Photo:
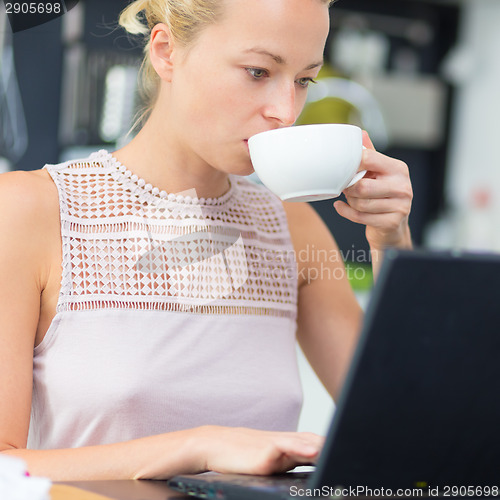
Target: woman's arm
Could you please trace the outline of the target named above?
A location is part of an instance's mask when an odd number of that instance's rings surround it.
[[[362,312],[348,280],[342,256],[336,243],[329,230],[320,217],[310,205],[303,203],[284,203],[298,264],[299,280],[298,327],[297,338],[302,349],[312,367],[327,390],[335,400],[338,396],[356,344],[362,317]]]
[[[38,215],[44,211],[44,201],[38,190],[39,184],[34,176],[25,172],[15,172],[0,175],[0,402],[0,450],[25,446],[31,406],[33,351],[35,335],[39,318],[40,298],[44,280],[42,268],[38,263],[43,261],[43,242],[44,220]]]
[[[347,279],[342,256],[329,230],[311,206],[298,203],[284,203],[299,267],[299,306],[297,338],[305,354],[319,378],[334,399],[338,396],[355,348],[361,325],[362,312]],[[378,153],[374,147],[365,131],[363,139],[366,148],[360,168],[368,171],[367,175],[352,187],[345,190],[347,203],[337,200],[334,205],[339,214],[354,222],[366,225],[366,236],[370,247],[374,277],[378,275],[384,251],[388,247],[411,248],[412,244],[408,221],[413,194],[407,165],[402,162]]]
[[[164,479],[178,473],[195,473],[207,470],[266,474],[290,469],[299,464],[314,462],[322,445],[322,438],[313,434],[268,432],[244,429],[207,426],[118,443],[70,449],[44,450],[26,449],[30,417],[33,377],[33,351],[40,310],[40,298],[50,273],[51,251],[55,244],[50,240],[59,217],[57,197],[53,183],[39,172],[16,172],[0,175],[0,431],[0,452],[25,459],[31,474],[46,476],[54,480],[155,478]]]
[[[43,450],[28,450],[23,447],[17,448],[0,443],[0,452],[21,458],[27,463],[30,475],[45,476],[57,481],[72,480],[143,479],[167,479],[177,474],[193,474],[208,471],[265,475],[287,471],[297,466],[315,463],[324,442],[323,438],[311,433],[277,432],[214,426],[204,426],[196,428],[156,435],[118,443],[67,449]]]

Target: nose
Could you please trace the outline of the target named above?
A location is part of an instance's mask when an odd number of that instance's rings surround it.
[[[268,103],[265,109],[266,118],[277,122],[279,126],[291,126],[297,119],[299,112],[297,105],[295,84],[293,81],[292,84],[288,84],[277,85],[268,96]]]

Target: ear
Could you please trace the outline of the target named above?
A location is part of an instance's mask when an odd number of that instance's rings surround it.
[[[174,41],[171,32],[167,25],[163,23],[158,23],[153,28],[151,33],[150,52],[150,59],[153,66],[160,78],[165,81],[169,82],[172,80]]]

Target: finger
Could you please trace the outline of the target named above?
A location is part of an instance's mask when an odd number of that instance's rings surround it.
[[[371,140],[367,131],[365,130],[362,131],[363,145],[368,149],[375,150],[375,148]]]
[[[372,149],[363,149],[361,168],[372,172],[388,174],[400,174],[409,177],[409,173],[408,166],[403,161],[389,157]]]
[[[388,198],[359,198],[348,196],[350,197],[346,197],[348,205],[355,210],[359,212],[376,214],[389,213],[396,211],[398,209],[397,205],[399,200],[396,200]]]
[[[293,457],[287,456],[288,455],[283,455],[274,463],[272,468],[266,472],[269,474],[284,473],[293,469],[298,466],[306,466],[315,465],[317,462],[317,460],[308,461],[298,460]]]
[[[295,438],[305,443],[313,446],[320,449],[324,446],[325,441],[325,437],[314,433],[308,432],[295,432]]]
[[[345,189],[343,193],[348,197],[357,198],[383,199],[386,198],[403,198],[407,197],[408,186],[407,183],[402,183],[396,178],[388,178],[383,180],[379,179],[371,179],[365,177],[349,188]]]
[[[297,432],[286,432],[288,431],[282,432],[278,431],[277,433],[273,431],[268,431],[274,434],[279,438],[283,438],[299,440],[305,442],[312,442],[317,444],[321,446],[324,444],[326,437],[322,436],[315,433],[305,431]]]
[[[277,445],[280,451],[298,458],[301,457],[310,458],[319,454],[324,444],[324,438],[314,434],[304,433],[306,434],[296,433],[294,435],[289,437],[285,436],[281,436],[277,441]]]
[[[400,214],[396,212],[378,214],[380,213],[375,214],[358,211],[341,201],[334,202],[334,207],[341,216],[355,223],[361,224],[386,231],[391,231],[395,230],[400,226],[402,218]]]
[[[298,466],[314,465],[318,462],[319,458],[319,453],[312,457],[306,457],[294,455],[283,454],[275,460],[275,467],[281,468],[282,467],[288,470],[292,469]]]
[[[280,445],[276,442],[276,448],[263,460],[261,460],[254,472],[260,474],[270,474],[278,472],[284,472],[301,465],[314,465],[318,460],[320,452],[319,448],[312,446],[302,446],[297,449],[297,443],[284,442]]]
[[[293,456],[295,459],[303,461],[305,460],[309,460],[319,455],[322,448],[323,447],[313,443],[306,443],[298,441],[293,442],[285,442],[278,445],[280,451],[285,454],[289,456]]]

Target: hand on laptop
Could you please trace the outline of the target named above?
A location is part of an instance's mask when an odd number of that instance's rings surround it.
[[[262,431],[245,428],[236,428],[212,426],[203,427],[200,441],[202,447],[201,451],[204,458],[203,469],[224,473],[238,473],[264,475],[285,472],[301,465],[311,465],[316,462],[324,442],[324,437],[311,433]]]

